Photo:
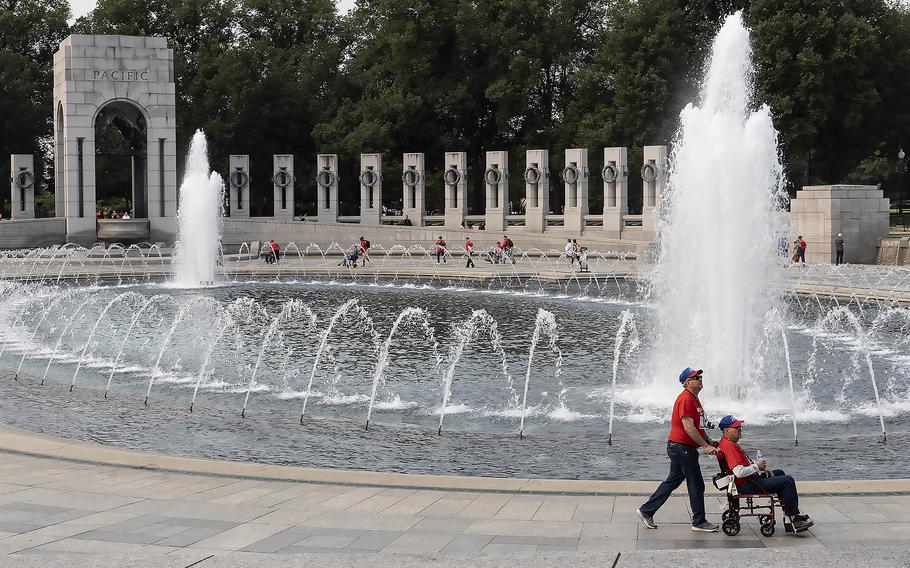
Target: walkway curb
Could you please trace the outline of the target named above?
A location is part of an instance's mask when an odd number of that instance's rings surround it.
[[[211,476],[268,481],[290,481],[338,485],[412,489],[432,489],[450,491],[495,492],[540,494],[589,495],[650,495],[656,486],[656,481],[559,480],[553,479],[503,478],[391,473],[353,470],[310,468],[182,457],[124,449],[36,433],[6,425],[0,425],[0,452],[97,465]],[[910,479],[886,479],[878,480],[803,481],[799,483],[801,495],[910,495]]]

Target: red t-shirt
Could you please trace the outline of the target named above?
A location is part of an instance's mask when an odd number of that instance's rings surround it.
[[[270,245],[272,250],[274,251],[278,251],[279,249],[279,245],[276,243],[278,242],[272,242]]]
[[[728,467],[732,474],[734,467],[738,465],[744,466],[748,466],[752,463],[748,457],[738,444],[731,441],[724,437],[722,437],[719,444],[719,450],[723,452]],[[740,485],[747,482],[749,478],[735,478],[735,484]]]
[[[682,417],[687,416],[692,418],[694,424],[700,435],[705,439],[704,422],[704,413],[702,407],[698,398],[687,390],[683,390],[676,400],[674,404],[671,420],[671,427],[668,439],[670,441],[679,443],[695,447],[700,447],[686,432],[682,422]]]
[[[441,253],[445,252],[446,242],[443,240],[437,240],[435,244],[436,246],[436,251],[437,253]]]

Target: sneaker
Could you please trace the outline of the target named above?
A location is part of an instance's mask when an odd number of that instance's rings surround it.
[[[691,530],[698,532],[716,532],[720,526],[714,524],[707,521],[703,521],[702,523],[696,525],[692,525]]]
[[[652,516],[645,515],[639,508],[636,512],[638,516],[646,527],[650,529],[657,529],[658,527],[654,521]]]
[[[793,520],[796,521],[809,521],[810,519],[808,515],[802,514],[801,515],[797,515],[793,516]]]
[[[802,520],[797,517],[794,517],[792,525],[795,532],[798,533],[802,532],[814,526],[814,522],[810,519],[806,518],[807,519]]]

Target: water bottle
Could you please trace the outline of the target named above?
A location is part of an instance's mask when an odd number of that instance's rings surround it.
[[[758,450],[755,455],[755,459],[756,463],[764,460],[764,456],[762,451]]]

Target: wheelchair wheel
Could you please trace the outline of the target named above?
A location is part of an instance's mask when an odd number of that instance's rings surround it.
[[[775,531],[775,522],[774,520],[761,524],[760,531],[763,536],[770,537],[774,535]]]
[[[740,532],[741,526],[738,519],[733,518],[729,518],[722,522],[722,529],[725,534],[729,536],[735,536]]]
[[[725,521],[732,516],[732,511],[728,510],[724,510],[722,514],[722,520]]]

